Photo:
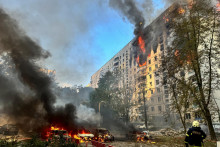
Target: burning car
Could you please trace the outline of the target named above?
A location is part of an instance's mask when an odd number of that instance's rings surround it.
[[[12,124],[6,124],[2,126],[1,126],[0,130],[0,134],[7,135],[18,135],[19,130],[16,125]]]
[[[94,139],[94,136],[90,131],[86,130],[79,130],[77,135],[74,136],[75,139],[79,139],[81,142],[90,141]]]
[[[152,136],[150,136],[149,131],[143,131],[141,132],[136,134],[136,137],[137,141],[143,141],[141,142],[147,141],[152,139]]]
[[[114,141],[114,136],[111,134],[110,133],[107,129],[103,128],[97,128],[99,129],[95,129],[94,132],[94,136],[95,140],[103,142],[110,141]]]
[[[56,139],[59,140],[68,141],[72,139],[70,135],[69,136],[68,131],[61,129],[51,129],[51,130],[48,135],[48,140]]]

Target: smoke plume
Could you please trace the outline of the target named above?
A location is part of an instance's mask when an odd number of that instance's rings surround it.
[[[134,34],[137,35],[140,33],[143,28],[144,24],[145,24],[145,20],[142,13],[137,7],[134,0],[110,0],[109,3],[109,5],[119,11],[125,16],[126,16],[129,21],[133,24],[135,25]]]
[[[0,11],[0,55],[6,54],[10,58],[11,62],[11,66],[15,69],[17,77],[21,83],[29,89],[29,93],[25,93],[17,87],[14,82],[2,74],[0,76],[0,100],[3,105],[3,112],[7,114],[16,124],[24,130],[33,130],[40,129],[44,126],[52,124],[65,125],[66,127],[70,127],[75,126],[74,119],[75,121],[75,107],[71,104],[66,104],[65,107],[55,107],[56,97],[52,92],[50,88],[51,83],[51,79],[44,73],[40,71],[40,67],[36,63],[36,61],[47,58],[50,54],[42,49],[39,45],[30,38],[21,30],[18,27],[15,20],[11,19],[1,8]]]

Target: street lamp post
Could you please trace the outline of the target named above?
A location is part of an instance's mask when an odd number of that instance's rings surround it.
[[[99,112],[101,119],[99,123],[99,127],[100,127],[102,119],[103,119],[100,112],[101,112],[101,103],[105,103],[106,102],[103,101],[99,102]]]

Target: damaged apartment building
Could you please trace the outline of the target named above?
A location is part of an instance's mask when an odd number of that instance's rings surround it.
[[[167,86],[162,83],[166,77],[166,73],[159,72],[159,68],[161,64],[161,57],[167,45],[167,39],[170,35],[169,24],[169,19],[172,18],[173,13],[177,12],[179,8],[175,5],[173,5],[165,11],[150,24],[143,29],[142,35],[144,39],[146,51],[146,63],[141,65],[137,62],[137,58],[135,58],[135,51],[139,47],[137,44],[136,38],[133,39],[93,75],[92,74],[91,81],[91,88],[97,88],[99,79],[108,71],[113,71],[117,69],[122,73],[123,77],[121,81],[119,86],[125,87],[131,89],[133,94],[129,99],[129,101],[132,105],[129,115],[131,123],[140,123],[144,124],[145,119],[144,114],[144,109],[146,109],[148,125],[152,125],[156,127],[163,125],[168,125],[172,122],[178,122],[178,115],[170,112],[169,107],[170,102],[170,98]],[[145,108],[144,105],[144,99],[145,101]]]

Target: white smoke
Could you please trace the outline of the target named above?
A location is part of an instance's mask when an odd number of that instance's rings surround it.
[[[91,125],[92,124],[96,125],[100,123],[101,119],[101,118],[100,114],[96,113],[94,109],[92,108],[88,108],[87,106],[80,104],[79,107],[75,108],[77,109],[77,115],[76,113],[77,119],[77,120],[80,124],[80,122],[85,123],[83,122],[88,123],[88,121]]]

